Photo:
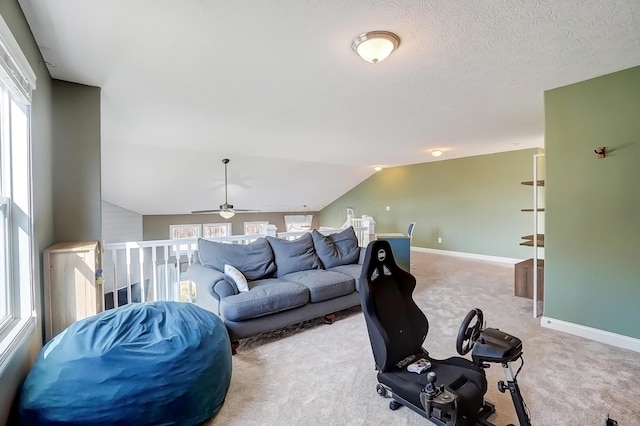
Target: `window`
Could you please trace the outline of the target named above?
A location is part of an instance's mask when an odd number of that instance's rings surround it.
[[[182,225],[170,225],[170,239],[193,239],[201,237],[201,229],[202,229],[200,224],[186,224]],[[172,246],[172,254],[177,250],[181,252],[185,252],[189,250],[189,244],[181,244]]]
[[[184,225],[170,225],[170,239],[184,239],[197,238],[201,236],[201,224],[186,224]]]
[[[8,215],[10,199],[6,197],[0,197],[0,277],[0,291],[2,291],[0,299],[0,326],[6,321],[11,318],[11,311],[10,306],[11,292],[8,284],[9,282],[8,266],[9,258],[8,253],[10,248],[9,245]],[[5,169],[3,165],[1,169]]]
[[[284,217],[286,229],[287,232],[294,231],[306,231],[310,230],[313,218],[313,215],[285,215]]]
[[[267,221],[256,221],[252,222],[244,222],[244,235],[263,235],[267,233],[267,225],[270,223]]]
[[[34,316],[33,283],[33,235],[32,231],[30,115],[31,92],[35,87],[35,75],[29,65],[3,19],[0,16],[0,372],[5,368],[11,355],[35,324]]]
[[[205,238],[222,237],[232,236],[231,223],[211,223],[209,224],[203,224],[203,235]]]

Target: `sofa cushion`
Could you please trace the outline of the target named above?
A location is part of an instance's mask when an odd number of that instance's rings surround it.
[[[323,235],[316,230],[313,230],[312,235],[313,242],[318,256],[324,268],[327,269],[340,265],[351,264],[358,262],[360,252],[360,248],[353,227],[349,227],[339,233],[327,235]]]
[[[226,320],[235,321],[241,321],[290,309],[305,305],[309,302],[309,292],[307,288],[293,282],[280,280],[271,278],[252,282],[252,287],[249,291],[226,297],[220,301],[220,311],[222,315]]]
[[[362,271],[362,264],[350,264],[348,265],[342,265],[334,267],[328,270],[329,271],[336,272],[350,276],[354,278],[355,282],[355,287],[356,291],[360,292],[360,278]]]
[[[282,277],[283,280],[291,281],[304,286],[309,290],[310,303],[314,303],[332,299],[352,293],[355,288],[355,282],[353,277],[337,272],[323,270],[319,269],[316,270],[307,270],[291,273]]]
[[[273,254],[270,246],[264,238],[259,238],[255,241],[247,245],[218,243],[200,238],[198,240],[198,251],[201,264],[223,272],[225,264],[232,265],[237,269],[250,281],[271,277],[275,271],[275,266]]]
[[[295,240],[290,241],[278,238],[267,236],[266,238],[273,251],[276,265],[276,278],[294,272],[320,268],[320,264],[315,250],[312,237],[309,233],[305,233],[303,236]]]

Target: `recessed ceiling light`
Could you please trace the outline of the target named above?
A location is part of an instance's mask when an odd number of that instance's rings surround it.
[[[435,157],[438,157],[442,155],[443,153],[443,151],[439,149],[435,149],[431,151],[431,155]]]
[[[377,173],[378,172],[382,170],[382,167],[381,166],[378,166],[374,167],[374,169]]]

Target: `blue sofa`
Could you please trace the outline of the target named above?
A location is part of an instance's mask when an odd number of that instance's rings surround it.
[[[199,239],[197,260],[187,269],[187,275],[196,285],[198,305],[219,315],[226,326],[235,351],[239,340],[315,318],[328,315],[361,304],[358,291],[364,251],[360,249],[353,227],[349,227],[337,234],[323,235],[315,229],[296,240],[290,241],[272,237],[260,238],[248,245],[228,244]]]

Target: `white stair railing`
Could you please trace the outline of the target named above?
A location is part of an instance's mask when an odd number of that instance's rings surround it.
[[[163,240],[104,244],[103,269],[104,283],[105,307],[116,307],[130,301],[139,302],[154,300],[181,300],[180,291],[183,281],[181,275],[193,261],[198,239],[182,239],[180,240]],[[192,283],[184,282],[186,297],[186,301],[192,301]]]

